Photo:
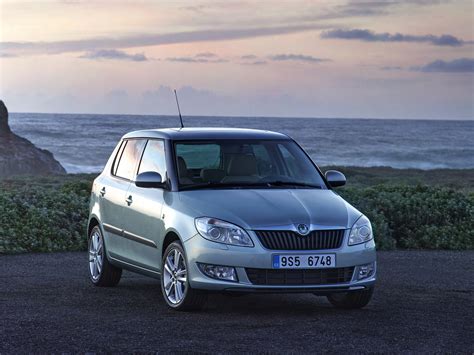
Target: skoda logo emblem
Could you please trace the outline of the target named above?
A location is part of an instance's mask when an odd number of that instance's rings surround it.
[[[303,236],[306,236],[309,232],[309,227],[305,224],[298,224],[297,227],[298,233]]]

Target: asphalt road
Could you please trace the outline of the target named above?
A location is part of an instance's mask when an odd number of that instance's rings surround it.
[[[158,281],[126,272],[117,288],[98,288],[91,285],[87,278],[86,253],[27,254],[15,256],[0,256],[0,353],[53,352],[172,352],[181,351],[204,352],[445,352],[474,353],[474,298],[474,252],[411,252],[379,252],[379,280],[373,301],[363,310],[348,311],[333,309],[325,298],[311,295],[253,295],[241,297],[213,295],[206,310],[196,313],[181,313],[168,310],[162,298]]]

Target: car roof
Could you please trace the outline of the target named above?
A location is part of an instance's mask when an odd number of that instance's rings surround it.
[[[287,135],[280,133],[264,130],[233,128],[167,128],[163,129],[157,129],[143,130],[131,132],[123,136],[123,139],[136,138],[157,138],[175,140],[190,140],[235,139],[273,139],[286,140],[290,139]]]

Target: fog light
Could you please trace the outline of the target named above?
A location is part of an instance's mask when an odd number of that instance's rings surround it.
[[[357,281],[358,280],[359,280],[371,277],[372,276],[375,274],[375,262],[367,264],[358,266],[357,265],[355,277]]]
[[[207,276],[211,278],[222,280],[237,282],[238,280],[237,274],[235,268],[233,267],[215,265],[205,264],[198,263],[200,270]]]

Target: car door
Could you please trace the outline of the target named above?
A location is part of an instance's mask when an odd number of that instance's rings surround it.
[[[109,255],[116,258],[122,258],[127,257],[127,243],[123,236],[124,221],[127,204],[126,199],[128,190],[146,141],[131,139],[129,140],[124,140],[118,152],[111,170],[110,174],[99,189],[102,224],[104,228],[106,245]]]
[[[159,272],[161,259],[161,247],[164,236],[164,226],[162,212],[165,190],[161,188],[141,188],[132,183],[129,187],[127,194],[127,199],[131,202],[127,208],[124,220],[124,234],[134,243],[134,247],[130,249],[130,254],[133,259],[135,265]],[[166,169],[165,146],[164,141],[159,139],[150,139],[147,143],[140,163],[138,169],[138,174],[145,172],[158,172],[162,177],[165,182],[167,174]]]

